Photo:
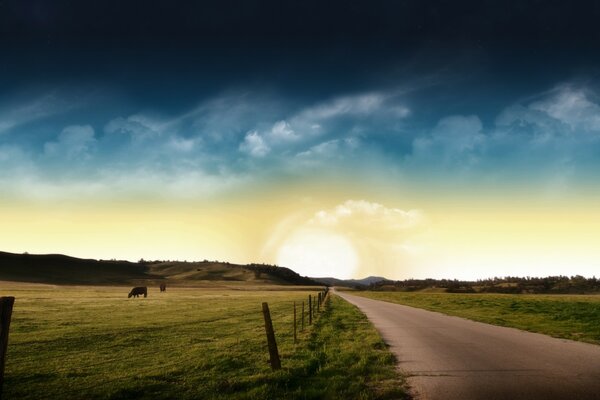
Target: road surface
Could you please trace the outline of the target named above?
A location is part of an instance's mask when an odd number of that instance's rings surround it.
[[[358,307],[376,327],[398,360],[400,369],[409,376],[408,382],[416,399],[472,400],[553,399],[569,400],[600,399],[600,346],[554,338],[544,335],[481,323],[406,306],[364,298],[337,291],[336,294]]]

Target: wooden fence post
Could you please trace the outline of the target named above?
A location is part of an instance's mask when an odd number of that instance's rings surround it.
[[[301,330],[304,331],[304,327],[305,323],[304,324],[305,318],[304,301],[302,302],[301,319]]]
[[[14,297],[0,297],[0,399],[2,396],[2,390],[4,382],[4,373],[6,356],[8,345],[8,338],[13,306],[15,299]]]
[[[270,358],[270,363],[273,370],[276,370],[281,368],[280,360],[274,333],[272,322],[268,305],[266,302],[262,302],[262,307],[265,323],[265,327]]]
[[[294,339],[294,343],[298,342],[297,341],[297,327],[296,308],[296,302],[294,301],[293,315],[294,321],[293,321]]]
[[[320,312],[321,298],[321,294],[319,291],[317,299],[317,312]]]
[[[310,294],[308,300],[308,304],[309,310],[308,308],[309,320],[309,325],[313,324],[312,323],[312,298]]]

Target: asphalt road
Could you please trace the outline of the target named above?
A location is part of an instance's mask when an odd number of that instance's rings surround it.
[[[519,399],[569,400],[600,399],[600,346],[560,339],[510,328],[500,327],[401,305],[368,299],[337,291],[338,295],[361,309],[375,326],[398,359],[400,369],[409,376],[408,381],[416,399],[506,400]]]

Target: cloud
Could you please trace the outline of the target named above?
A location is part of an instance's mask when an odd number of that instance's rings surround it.
[[[311,254],[311,265],[318,266],[323,263],[332,274],[349,272],[346,259],[356,259],[356,268],[351,268],[355,277],[364,276],[368,273],[389,276],[397,276],[399,271],[413,269],[413,261],[424,254],[425,246],[421,236],[428,228],[427,218],[421,210],[405,210],[366,200],[349,199],[331,208],[314,211],[310,217],[303,219],[296,215],[286,218],[276,228],[266,243],[263,254],[277,254],[280,262],[294,263],[289,257],[283,257],[293,249],[299,254],[301,249]],[[340,243],[337,248],[320,248],[310,243],[326,242],[333,244],[333,238]],[[331,259],[332,254],[337,254],[337,268],[335,261]]]
[[[342,160],[353,151],[360,147],[360,139],[352,137],[341,139],[335,139],[326,141],[315,145],[306,150],[298,152],[291,161],[296,166],[300,166],[303,164],[307,166],[311,165],[313,166],[336,159],[338,160]]]
[[[243,142],[239,145],[239,150],[252,156],[253,157],[264,157],[270,152],[271,148],[267,144],[264,138],[256,131],[251,131],[246,134]]]
[[[289,123],[288,124],[285,120],[281,120],[276,122],[273,126],[270,132],[270,137],[273,141],[280,142],[286,142],[295,141],[299,139],[299,135],[294,132]]]
[[[15,128],[22,125],[53,115],[66,112],[76,107],[76,104],[67,101],[63,98],[56,95],[57,94],[50,93],[38,97],[32,100],[27,101],[20,104],[7,104],[0,108],[0,134],[6,133]]]
[[[247,132],[254,130],[262,134],[276,121],[280,121],[287,105],[285,99],[279,97],[248,92],[230,92],[221,94],[205,101],[193,109],[173,119],[168,126],[172,128],[183,129],[201,136],[206,143],[213,143],[219,145],[228,145],[235,149],[239,146],[240,141],[243,141]]]
[[[395,104],[390,104],[389,101],[393,98],[392,94],[376,92],[347,96],[342,96],[307,108],[299,113],[296,118],[300,119],[318,121],[344,116],[357,117],[372,115],[378,113],[387,113],[399,118],[403,118],[409,115],[410,111],[406,106]]]
[[[550,97],[534,102],[528,106],[530,109],[542,112],[553,118],[566,124],[574,131],[579,131],[600,133],[600,106],[589,99],[590,93],[584,89],[575,87],[571,85],[562,85],[552,91]]]
[[[224,190],[235,189],[235,182],[243,185],[249,180],[269,180],[275,177],[318,177],[332,176],[357,180],[436,185],[516,183],[529,181],[532,185],[562,187],[587,179],[600,168],[600,106],[595,92],[572,84],[565,84],[531,98],[505,107],[494,120],[483,122],[478,115],[446,115],[428,128],[420,117],[420,110],[410,111],[406,99],[394,91],[370,91],[297,106],[273,95],[258,95],[250,93],[229,93],[205,100],[190,110],[169,115],[141,112],[107,118],[103,130],[95,131],[93,124],[71,125],[55,136],[61,128],[31,133],[24,127],[25,118],[6,118],[13,134],[1,136],[5,160],[10,148],[16,161],[26,167],[32,182],[37,179],[50,184],[81,187],[88,181],[103,182],[104,177],[95,176],[99,171],[140,180],[145,173],[162,185],[168,179],[189,184],[189,193],[204,193],[212,186],[204,182],[221,179],[231,182]],[[29,110],[34,119],[47,114],[48,98],[26,107],[12,107],[11,110]],[[93,187],[112,187],[106,178],[107,184]],[[0,107],[0,116],[8,109]],[[18,168],[7,164],[9,171]],[[11,125],[15,120],[23,125]],[[80,161],[74,169],[73,161]],[[203,181],[193,182],[193,177]],[[192,186],[204,189],[196,191]]]
[[[122,148],[129,146],[135,147],[136,151],[144,151],[146,158],[150,155],[158,156],[161,155],[173,154],[173,159],[181,159],[181,153],[186,153],[190,154],[201,149],[203,142],[203,138],[198,136],[190,137],[185,137],[177,133],[177,130],[169,120],[164,121],[141,114],[137,114],[124,118],[120,117],[112,120],[107,123],[104,129],[106,136],[105,140],[107,146],[119,146]]]
[[[414,139],[412,154],[409,159],[409,163],[419,166],[442,166],[447,167],[470,168],[481,160],[483,150],[487,139],[483,133],[481,120],[476,116],[466,116],[457,115],[442,118],[429,135],[420,136]]]
[[[120,117],[114,119],[108,122],[103,130],[109,135],[119,135],[123,139],[130,141],[136,145],[142,144],[146,142],[153,141],[160,138],[163,134],[160,129],[160,125],[152,123],[148,118],[142,115],[133,115],[126,118]]]
[[[56,157],[63,157],[68,160],[89,158],[89,154],[97,143],[97,141],[94,136],[94,129],[88,125],[72,125],[63,129],[56,141],[46,142],[44,146],[44,152],[47,156]]]
[[[261,158],[264,157],[271,152],[272,149],[285,149],[288,145],[292,144],[300,139],[300,137],[285,120],[281,120],[274,123],[272,127],[268,131],[261,133],[256,130],[249,131],[245,136],[243,142],[239,144],[238,150],[253,157]]]
[[[410,210],[406,211],[398,208],[387,208],[381,204],[364,200],[349,200],[329,210],[320,210],[309,220],[309,224],[318,226],[331,227],[340,227],[344,230],[366,231],[369,232],[374,229],[381,233],[390,234],[397,234],[408,229],[414,228],[423,223],[424,217],[422,212],[418,210]]]
[[[413,139],[411,152],[399,166],[404,172],[420,179],[427,177],[432,182],[453,184],[460,183],[477,184],[481,183],[504,184],[508,183],[517,184],[528,182],[528,187],[538,189],[542,193],[556,193],[559,189],[564,192],[589,179],[591,172],[600,168],[600,161],[596,156],[600,150],[600,107],[589,90],[565,84],[531,99],[507,106],[497,116],[493,125],[484,126],[477,116],[456,115],[442,118],[430,132],[419,135]]]
[[[341,96],[300,109],[292,113],[285,119],[280,119],[271,124],[262,123],[247,131],[238,146],[239,151],[255,158],[267,158],[267,156],[284,159],[290,156],[294,157],[293,162],[283,161],[297,168],[310,167],[332,159],[343,160],[345,153],[350,153],[359,148],[360,140],[356,133],[364,129],[356,125],[356,120],[368,117],[380,117],[382,121],[391,118],[395,120],[407,117],[410,113],[407,107],[398,103],[394,94],[373,92],[348,96]]]

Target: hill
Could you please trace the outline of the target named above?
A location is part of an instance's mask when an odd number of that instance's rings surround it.
[[[107,284],[128,283],[136,280],[147,279],[146,266],[125,261],[102,261],[91,259],[82,259],[59,254],[35,255],[0,252],[0,280],[42,283],[69,284]]]
[[[320,283],[331,286],[337,286],[356,287],[360,288],[374,284],[383,281],[387,281],[387,279],[382,277],[371,276],[361,279],[348,279],[344,280],[331,277],[316,277],[310,278]]]
[[[58,254],[37,255],[0,252],[0,280],[39,283],[62,284],[103,285],[155,283],[159,281],[167,281],[174,284],[193,285],[208,281],[213,282],[252,282],[257,284],[298,285],[319,285],[319,283],[309,278],[303,277],[288,268],[270,265],[256,264],[242,265],[216,261],[189,262],[171,261],[141,261],[137,263],[127,261],[84,259]]]

